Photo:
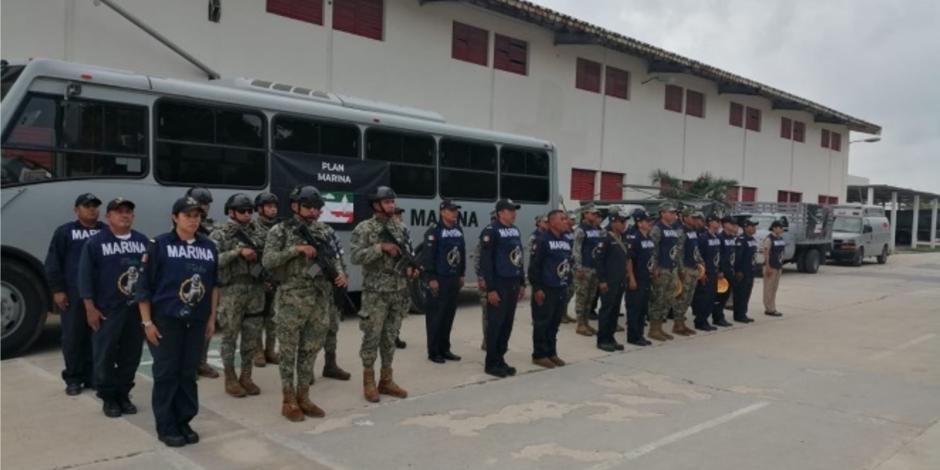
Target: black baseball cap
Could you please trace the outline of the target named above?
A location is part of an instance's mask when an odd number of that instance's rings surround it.
[[[651,220],[652,218],[650,216],[646,211],[641,209],[638,209],[633,212],[632,217],[633,217],[635,222],[636,222],[647,220]]]
[[[774,220],[770,225],[769,229],[773,229],[778,227],[782,228],[784,227],[783,223],[779,220]]]
[[[461,206],[456,204],[453,200],[449,199],[443,199],[440,204],[439,207],[441,210],[448,209],[458,210],[461,209]]]
[[[759,223],[751,219],[746,219],[742,221],[740,225],[744,227],[751,226],[757,226],[760,224]]]
[[[75,207],[91,203],[93,203],[97,206],[101,205],[102,201],[98,197],[91,193],[83,193],[76,198],[75,203]]]
[[[185,196],[180,198],[175,201],[172,208],[172,213],[175,215],[184,212],[188,212],[197,208],[199,211],[204,213],[202,206],[194,197],[190,196]]]
[[[495,210],[498,212],[502,210],[518,210],[522,205],[517,204],[511,199],[501,199],[496,203]]]
[[[707,216],[706,221],[708,223],[715,221],[713,222],[720,222],[724,219],[714,214],[710,214],[712,215]]]
[[[724,224],[728,223],[737,225],[737,221],[732,217],[730,216],[725,216],[720,219],[720,223]]]
[[[131,201],[122,197],[118,197],[110,201],[107,206],[106,211],[109,212],[123,206],[133,210],[135,209],[136,205]]]

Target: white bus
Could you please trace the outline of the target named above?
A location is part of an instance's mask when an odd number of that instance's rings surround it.
[[[400,197],[398,204],[406,209],[405,219],[415,241],[435,218],[441,197],[456,199],[463,207],[462,221],[471,251],[498,197],[510,197],[522,205],[517,222],[526,231],[535,216],[558,206],[556,158],[553,144],[533,138],[451,125],[436,113],[331,94],[316,90],[260,80],[232,79],[200,83],[142,75],[132,72],[45,59],[2,64],[2,308],[2,353],[5,358],[23,351],[37,338],[52,304],[42,265],[54,228],[74,218],[71,205],[78,194],[91,191],[104,201],[121,195],[137,203],[135,228],[152,237],[169,229],[169,206],[191,186],[206,186],[215,197],[210,216],[223,221],[222,204],[235,191],[252,195],[271,189],[284,201],[286,188],[272,183],[301,180],[311,184],[349,180],[343,167],[381,163],[387,179]],[[334,225],[347,245],[352,223]],[[351,292],[362,285],[359,271],[351,266]],[[271,164],[281,154],[290,156],[295,167]],[[343,193],[345,203],[357,194]],[[345,217],[342,206],[336,216]],[[475,275],[468,269],[468,282]]]

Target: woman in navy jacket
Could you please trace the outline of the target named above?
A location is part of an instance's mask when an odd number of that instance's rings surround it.
[[[152,405],[159,439],[168,446],[175,447],[198,442],[200,436],[188,425],[198,412],[198,395],[196,381],[196,370],[200,362],[205,338],[213,336],[219,293],[216,280],[218,254],[215,245],[209,238],[197,232],[205,212],[194,198],[187,196],[177,200],[172,208],[174,230],[157,237],[150,243],[137,293],[144,330],[153,358],[153,378]]]

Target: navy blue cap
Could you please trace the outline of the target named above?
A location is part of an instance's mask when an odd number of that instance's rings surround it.
[[[123,207],[127,207],[132,210],[134,210],[136,206],[133,202],[129,200],[122,197],[118,197],[110,201],[107,206],[107,212],[109,212],[123,206]]]
[[[724,224],[726,223],[737,224],[737,222],[733,217],[729,216],[725,216],[720,219],[720,223]]]
[[[644,210],[640,209],[638,209],[633,212],[632,217],[633,217],[635,222],[637,222],[645,220],[650,220],[652,219],[648,213]]]
[[[96,206],[101,205],[102,201],[98,197],[91,193],[83,193],[76,198],[75,203],[75,207],[91,203],[94,203]]]
[[[771,229],[778,228],[776,227],[784,228],[784,227],[783,223],[779,220],[774,220],[771,224],[769,228]]]
[[[522,205],[517,204],[511,199],[500,199],[496,204],[495,209],[497,212],[503,210],[518,210]]]
[[[745,219],[739,224],[744,227],[751,226],[757,226],[760,224],[759,223],[750,219]]]
[[[441,210],[448,209],[458,210],[461,209],[461,206],[456,204],[453,200],[449,199],[443,199],[440,204],[439,207]]]
[[[180,198],[175,201],[172,208],[172,212],[174,215],[179,213],[188,212],[194,209],[198,209],[200,211],[204,213],[202,206],[194,197],[190,196],[185,196]]]

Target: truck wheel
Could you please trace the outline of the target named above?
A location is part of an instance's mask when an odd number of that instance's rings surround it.
[[[25,351],[39,336],[45,323],[48,310],[48,301],[42,290],[43,282],[33,272],[20,262],[5,259],[2,264],[2,275],[0,281],[1,292],[0,297],[0,323],[2,323],[2,334],[0,338],[2,358],[10,358]]]
[[[803,255],[803,267],[802,272],[813,274],[817,273],[820,267],[821,259],[820,251],[816,249],[810,249]]]
[[[802,253],[797,256],[795,262],[798,272],[804,273],[806,272],[805,265],[805,253]]]
[[[888,256],[888,249],[887,245],[884,245],[880,255],[877,256],[877,260],[878,264],[886,264]]]
[[[852,265],[857,267],[862,265],[865,256],[864,251],[864,247],[859,247],[852,262]]]

